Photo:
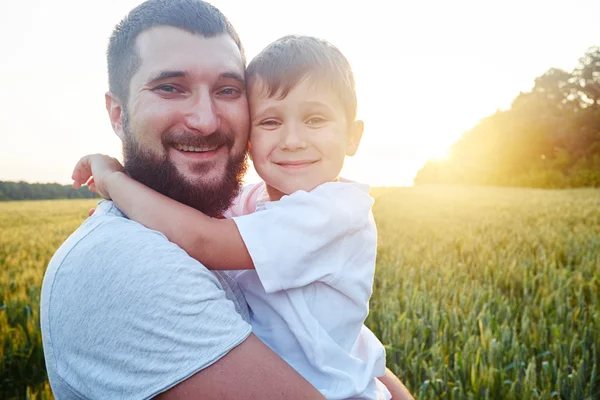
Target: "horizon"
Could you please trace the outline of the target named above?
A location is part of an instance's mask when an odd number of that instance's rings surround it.
[[[211,2],[225,14],[239,33],[249,60],[274,39],[293,33],[323,37],[341,49],[352,65],[357,82],[358,118],[365,120],[365,136],[356,156],[347,160],[342,176],[377,186],[411,186],[413,177],[428,159],[442,157],[450,146],[481,119],[509,106],[518,93],[532,89],[534,79],[552,67],[571,71],[588,48],[594,45],[594,15],[600,14],[600,4],[589,0],[545,2],[537,0],[522,4],[515,0],[483,5],[474,0],[461,0],[450,5],[440,1],[412,2],[391,6],[382,0],[369,3],[369,7],[312,0],[300,3],[281,3],[270,0],[248,2],[219,0]],[[0,65],[8,95],[0,101],[0,123],[2,127],[0,153],[0,180],[68,184],[72,169],[79,158],[87,153],[102,152],[120,158],[120,143],[112,131],[104,107],[104,93],[107,89],[105,52],[108,38],[115,24],[141,0],[113,1],[100,4],[84,4],[71,0],[49,3],[33,0],[27,3],[0,4],[3,15],[28,15],[28,19],[9,19],[0,26],[0,48],[7,59]],[[568,5],[570,13],[578,15],[576,31],[565,24],[564,8]],[[251,167],[246,182],[255,182],[258,178]]]

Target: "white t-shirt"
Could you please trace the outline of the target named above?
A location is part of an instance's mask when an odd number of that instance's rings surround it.
[[[329,399],[390,399],[390,394],[376,377],[385,375],[385,349],[379,341],[363,324],[368,312],[368,302],[372,292],[376,253],[377,233],[371,210],[373,202],[367,185],[348,182],[332,182],[321,185],[310,192],[298,191],[275,202],[269,202],[264,183],[246,187],[230,211],[256,268],[238,273],[236,279],[244,294],[251,311],[250,318],[254,333]],[[261,211],[247,215],[253,208]]]

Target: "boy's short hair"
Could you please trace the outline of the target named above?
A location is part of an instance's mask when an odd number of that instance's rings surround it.
[[[349,62],[339,49],[323,39],[307,36],[289,35],[281,38],[270,44],[251,61],[246,70],[246,77],[248,82],[257,77],[266,85],[268,97],[276,96],[281,99],[285,98],[291,89],[303,80],[308,78],[315,83],[328,85],[337,94],[344,109],[349,123],[355,121],[357,109],[357,101],[354,77]]]

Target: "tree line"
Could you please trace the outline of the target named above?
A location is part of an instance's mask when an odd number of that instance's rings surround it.
[[[489,185],[545,188],[600,187],[600,47],[591,47],[580,59],[573,71],[569,72],[554,67],[535,79],[533,89],[529,92],[523,92],[518,95],[507,110],[501,110],[483,119],[451,146],[446,160],[429,160],[417,174],[414,180],[416,184]]]
[[[70,185],[62,185],[55,183],[29,183],[22,181],[18,182],[0,181],[0,201],[36,200],[57,199],[97,198],[97,195],[89,191],[88,187],[85,186],[77,190],[73,189]]]

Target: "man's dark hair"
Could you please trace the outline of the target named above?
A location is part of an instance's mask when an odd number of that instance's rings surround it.
[[[244,65],[246,61],[243,48],[237,33],[225,16],[215,7],[210,4],[200,0],[148,0],[135,8],[116,26],[110,38],[107,54],[107,58],[109,82],[109,90],[126,106],[129,94],[129,85],[132,77],[140,66],[141,61],[135,46],[137,35],[153,27],[160,26],[170,26],[209,38],[225,33],[229,34],[236,44],[240,51]]]
[[[339,49],[326,41],[315,37],[294,35],[288,35],[277,40],[268,46],[250,62],[246,71],[246,77],[249,83],[257,76],[266,87],[268,97],[276,96],[281,99],[285,98],[291,89],[305,79],[310,79],[312,83],[328,85],[338,96],[346,114],[349,124],[355,120],[357,109],[357,100],[353,73],[349,62]]]

